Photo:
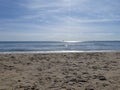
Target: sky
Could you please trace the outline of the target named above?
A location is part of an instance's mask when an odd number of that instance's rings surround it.
[[[85,41],[102,40],[100,41],[109,40],[120,40],[120,0],[0,0],[0,41],[63,41],[61,40],[70,41]]]

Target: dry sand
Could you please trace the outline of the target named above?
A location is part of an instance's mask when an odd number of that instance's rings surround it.
[[[58,53],[36,54],[8,54],[0,54],[0,90],[120,90],[120,52],[91,52],[93,53],[88,52],[86,53]]]

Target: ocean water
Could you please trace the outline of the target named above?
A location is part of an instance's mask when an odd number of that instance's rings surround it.
[[[64,42],[50,41],[41,41],[37,42],[39,41],[25,42],[26,41],[22,42],[17,42],[13,41],[15,42],[0,42],[0,51],[1,53],[6,52],[41,52],[45,51],[43,52],[50,51],[120,51],[120,41],[94,41],[78,42],[66,42],[62,41]]]

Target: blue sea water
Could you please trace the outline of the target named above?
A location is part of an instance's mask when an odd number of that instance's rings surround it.
[[[24,42],[26,41],[22,42],[14,42],[16,41],[12,42],[14,41],[5,42],[1,41],[3,42],[0,42],[0,50],[1,54],[3,52],[34,52],[49,51],[113,51],[111,50],[115,51],[119,51],[120,49],[120,41],[94,41],[78,42],[66,42],[62,41],[64,42],[50,41],[35,41],[27,42],[29,41]]]

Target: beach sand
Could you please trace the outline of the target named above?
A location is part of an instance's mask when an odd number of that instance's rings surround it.
[[[0,90],[120,90],[120,52],[82,52],[80,53],[39,53],[19,54],[0,54]]]

